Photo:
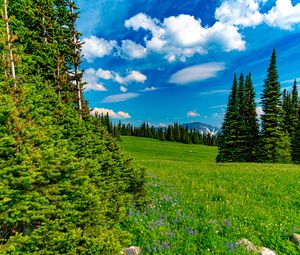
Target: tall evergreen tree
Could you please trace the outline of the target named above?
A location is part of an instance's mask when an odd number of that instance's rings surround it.
[[[247,130],[246,135],[246,141],[247,155],[246,160],[247,162],[251,162],[255,161],[255,156],[258,139],[259,127],[257,117],[255,98],[255,94],[253,85],[251,77],[251,73],[250,73],[246,76],[245,89],[245,104],[244,113]]]
[[[294,129],[292,121],[293,117],[292,108],[292,100],[291,95],[286,89],[283,91],[282,100],[283,119],[283,127],[284,131],[288,132],[289,135],[292,136],[294,132]]]
[[[238,160],[236,150],[238,143],[238,138],[239,132],[238,127],[239,119],[238,96],[238,83],[237,78],[235,73],[232,86],[231,93],[229,97],[227,109],[222,126],[222,130],[218,137],[218,147],[219,149],[217,158],[217,162],[234,162]]]
[[[238,141],[236,150],[238,161],[242,162],[246,162],[247,160],[247,155],[249,150],[248,145],[248,138],[247,136],[248,132],[248,128],[246,123],[245,114],[246,110],[245,97],[245,85],[244,76],[242,72],[239,79],[238,94],[238,106],[239,118],[237,126],[238,132]]]
[[[299,107],[300,107],[298,93],[297,85],[297,81],[295,80],[294,79],[293,90],[292,88],[291,109],[291,122],[292,130],[291,135],[293,136],[295,132],[298,128],[299,120],[300,122]]]
[[[287,136],[283,130],[283,121],[281,101],[280,84],[278,81],[278,75],[276,63],[276,53],[274,48],[272,55],[266,78],[264,84],[264,89],[262,95],[261,94],[262,105],[264,113],[261,118],[262,122],[262,131],[260,143],[260,148],[259,155],[260,161],[267,162],[290,162],[290,144],[289,140]]]

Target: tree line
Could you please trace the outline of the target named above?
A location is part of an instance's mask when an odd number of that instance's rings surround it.
[[[119,254],[121,247],[126,247],[130,241],[130,235],[120,227],[127,215],[127,208],[143,202],[145,177],[143,170],[132,166],[131,159],[125,157],[116,140],[107,131],[100,121],[89,114],[89,108],[82,95],[83,83],[82,79],[83,71],[79,68],[82,61],[80,35],[75,26],[79,11],[73,0],[5,0],[0,2],[0,171],[0,254]]]
[[[300,104],[299,100],[296,80],[295,79],[291,93],[286,90],[281,93],[276,61],[276,52],[274,48],[271,58],[266,78],[264,82],[264,88],[261,95],[262,113],[259,123],[257,112],[257,107],[255,99],[255,93],[250,72],[245,79],[243,74],[241,74],[238,81],[236,74],[234,74],[233,85],[229,96],[227,109],[222,126],[222,130],[218,138],[218,142],[219,152],[217,158],[217,162],[255,162],[278,163],[288,163],[292,161],[296,163],[300,163],[300,118],[299,114]]]
[[[97,114],[96,112],[95,117],[101,121],[102,125],[106,127],[109,133],[110,133],[119,140],[121,140],[121,136],[134,136],[141,137],[158,139],[161,141],[167,141],[178,142],[188,144],[198,144],[211,146],[215,146],[217,142],[217,136],[212,133],[201,133],[195,129],[189,130],[187,125],[182,125],[175,123],[166,127],[155,127],[145,122],[138,126],[134,126],[129,123],[125,124],[120,121],[116,124],[113,124],[108,114]]]

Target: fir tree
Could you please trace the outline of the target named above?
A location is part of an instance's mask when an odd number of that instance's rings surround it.
[[[247,153],[246,160],[247,162],[251,162],[255,161],[255,156],[258,139],[259,129],[256,110],[255,95],[251,77],[251,73],[250,73],[246,76],[245,91],[245,102],[244,115],[247,129],[246,134],[246,143],[245,147],[247,148]]]
[[[283,128],[291,137],[294,132],[294,129],[292,121],[293,117],[292,108],[292,101],[291,94],[286,90],[284,90],[283,93],[282,100],[283,118]]]
[[[280,85],[278,81],[278,74],[276,64],[276,53],[274,48],[271,59],[264,85],[264,89],[261,97],[263,109],[264,113],[261,118],[262,122],[262,130],[260,144],[260,149],[259,153],[260,161],[267,162],[290,162],[290,145],[289,140],[287,136],[283,130],[283,122],[281,102]]]
[[[239,132],[238,127],[239,119],[238,96],[238,83],[237,79],[236,74],[234,74],[233,87],[232,85],[231,93],[229,97],[227,109],[223,123],[221,132],[218,137],[218,147],[219,149],[217,158],[217,162],[234,162],[238,160],[236,150],[238,143],[238,138]]]
[[[246,108],[245,99],[246,101],[245,94],[245,84],[244,77],[243,73],[241,73],[239,81],[238,92],[238,106],[239,118],[237,127],[238,129],[238,141],[236,150],[238,161],[242,162],[246,162],[248,160],[247,155],[249,150],[248,145],[248,140],[249,138],[247,137],[248,133],[248,125],[247,127],[245,116]]]
[[[294,80],[293,89],[292,88],[291,109],[291,135],[292,137],[298,128],[299,124],[298,124],[300,120],[299,111],[299,102],[297,84],[297,82],[298,81]]]

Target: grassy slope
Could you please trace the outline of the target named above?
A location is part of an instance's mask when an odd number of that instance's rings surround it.
[[[249,164],[215,164],[217,148],[198,145],[186,145],[177,143],[163,142],[147,138],[123,137],[121,144],[137,163],[145,167],[150,177],[149,187],[152,203],[143,214],[134,211],[127,225],[137,237],[136,244],[141,245],[144,251],[148,253],[173,254],[226,254],[236,250],[237,254],[243,254],[239,247],[234,247],[234,243],[241,238],[247,238],[256,244],[266,246],[273,249],[279,254],[300,254],[300,250],[288,240],[291,233],[300,228],[300,167],[295,165]]]

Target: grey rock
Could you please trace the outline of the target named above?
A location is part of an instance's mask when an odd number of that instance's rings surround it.
[[[261,255],[277,255],[276,253],[268,248],[264,247],[257,247],[250,241],[246,239],[243,239],[236,242],[236,246],[240,246],[245,248],[247,252],[252,253],[257,253]]]
[[[140,255],[142,254],[141,251],[140,247],[134,246],[130,246],[132,247],[122,249],[121,253],[119,254],[122,255]]]
[[[267,248],[263,247],[259,249],[258,252],[259,254],[264,255],[275,255],[277,254],[273,251]]]
[[[245,248],[247,250],[245,251],[252,252],[258,252],[258,251],[254,244],[253,243],[246,239],[242,239],[236,242],[236,246],[240,246]]]
[[[293,241],[296,245],[300,246],[300,235],[298,234],[294,234],[292,237],[292,243]]]

